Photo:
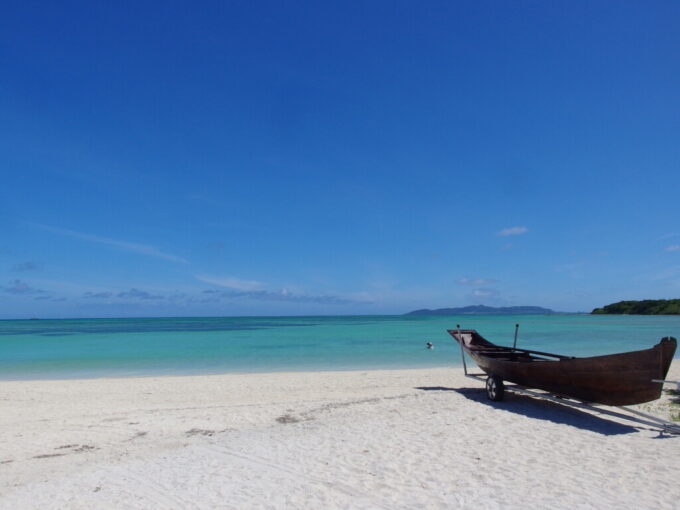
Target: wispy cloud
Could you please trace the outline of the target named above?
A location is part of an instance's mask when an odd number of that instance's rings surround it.
[[[32,287],[25,282],[16,278],[15,280],[9,282],[9,285],[4,287],[0,287],[0,289],[7,293],[17,295],[23,295],[44,293],[45,291],[38,289]]]
[[[462,278],[457,281],[458,284],[475,287],[490,285],[498,281],[494,279],[485,279],[481,278],[475,279]]]
[[[502,304],[503,302],[498,291],[496,289],[488,288],[476,288],[466,295],[466,300],[471,303],[491,305],[495,305]]]
[[[106,291],[93,293],[88,291],[83,294],[83,297],[90,298],[110,298],[114,296],[114,294],[115,293]]]
[[[197,275],[196,278],[201,281],[223,287],[240,290],[248,291],[257,289],[263,286],[263,283],[252,280],[245,280],[233,277],[218,277],[202,275]]]
[[[497,292],[494,291],[489,289],[476,289],[471,292],[471,296],[478,298],[483,297],[487,297],[496,296]]]
[[[319,295],[299,294],[293,293],[285,289],[275,291],[269,290],[242,290],[214,291],[208,290],[203,292],[210,295],[211,300],[223,299],[242,299],[260,301],[274,301],[285,302],[312,303],[330,305],[345,305],[349,304],[366,303],[333,295]]]
[[[468,302],[481,304],[492,305],[499,305],[504,303],[504,301],[501,297],[499,292],[495,289],[491,288],[478,288],[472,290],[468,295],[467,293],[466,299]]]
[[[111,246],[129,252],[181,263],[187,263],[187,260],[181,257],[163,252],[157,248],[150,245],[112,239],[104,237],[54,227],[46,225],[33,223],[33,224],[50,232],[69,237],[95,243]]]
[[[142,291],[132,287],[129,291],[121,292],[115,296],[119,298],[130,299],[151,300],[155,300],[164,299],[164,297],[159,295],[153,295],[145,291]]]
[[[27,261],[22,263],[16,264],[12,267],[12,272],[21,272],[36,271],[40,269],[40,265],[36,263],[31,261]]]
[[[225,290],[208,289],[203,291],[203,295],[210,296],[203,299],[217,300],[224,299],[241,299],[261,301],[278,301],[335,305],[341,305],[361,303],[365,302],[333,295],[323,294],[319,295],[294,292],[284,288],[279,290],[265,289],[266,285],[262,282],[253,280],[246,280],[234,277],[220,277],[201,275],[196,275],[198,280],[229,289]]]
[[[680,251],[680,245],[672,245],[665,248],[665,251],[671,252]]]
[[[166,298],[161,295],[154,295],[146,291],[140,290],[136,288],[130,288],[130,290],[118,292],[107,291],[93,292],[89,291],[82,294],[83,298],[100,299],[111,299],[116,298],[126,300],[162,300]]]
[[[633,281],[652,282],[670,281],[675,280],[680,281],[680,264],[662,269],[653,272],[641,273],[633,277]]]
[[[569,272],[583,267],[586,263],[583,261],[578,261],[576,262],[560,264],[555,266],[555,271],[560,272]]]
[[[528,232],[528,228],[523,226],[516,226],[514,227],[506,228],[498,232],[498,236],[503,236],[520,235],[525,233]]]
[[[164,300],[168,303],[214,303],[227,300],[273,301],[282,302],[311,303],[330,305],[342,305],[362,303],[366,305],[366,301],[353,299],[327,294],[319,295],[293,292],[287,289],[275,290],[252,290],[232,288],[224,289],[205,289],[198,294],[172,293],[166,295],[154,294],[134,287],[128,290],[119,292],[108,291],[88,292],[83,293],[81,297],[89,299],[106,299],[116,301],[133,301],[144,302]]]

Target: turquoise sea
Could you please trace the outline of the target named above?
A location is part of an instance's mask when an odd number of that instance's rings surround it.
[[[0,320],[0,379],[38,379],[244,372],[338,370],[388,368],[415,368],[460,365],[460,350],[446,331],[457,326],[476,329],[488,339],[499,344],[512,345],[515,324],[520,323],[518,346],[566,355],[585,356],[649,348],[665,335],[680,337],[680,316],[674,316],[508,315],[494,316],[369,316],[109,319],[47,320]],[[436,346],[432,351],[424,347],[428,340]]]

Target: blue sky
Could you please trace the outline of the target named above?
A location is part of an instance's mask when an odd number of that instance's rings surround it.
[[[680,2],[264,2],[5,3],[0,21],[0,318],[400,313],[419,308],[469,305],[538,305],[566,311],[585,311],[619,299],[680,298]]]

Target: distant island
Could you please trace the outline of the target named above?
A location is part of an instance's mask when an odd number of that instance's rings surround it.
[[[557,314],[560,313],[546,308],[535,306],[492,307],[483,305],[474,305],[470,306],[456,308],[424,309],[413,311],[404,315],[497,315],[534,314]]]
[[[614,314],[647,315],[680,315],[680,299],[675,299],[665,300],[662,299],[658,300],[622,301],[607,305],[603,307],[594,309],[590,314]]]

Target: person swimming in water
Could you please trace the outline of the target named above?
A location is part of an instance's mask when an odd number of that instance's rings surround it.
[[[430,342],[427,342],[426,345],[427,349],[434,349],[434,345]]]

